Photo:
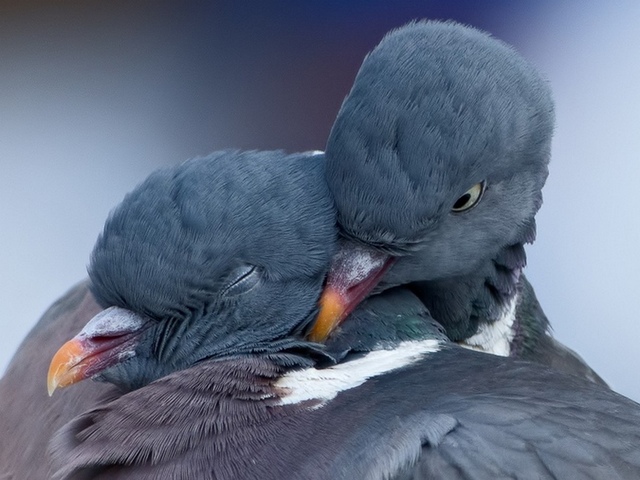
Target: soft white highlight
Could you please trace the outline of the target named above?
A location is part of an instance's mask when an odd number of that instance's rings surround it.
[[[519,295],[514,295],[505,308],[502,314],[497,320],[492,323],[485,323],[480,325],[476,334],[459,344],[463,347],[488,353],[501,356],[509,356],[511,343],[514,337],[514,325],[516,308]]]
[[[340,282],[339,284],[347,286],[353,286],[365,280],[375,271],[383,267],[388,256],[369,248],[353,244],[345,244],[334,257],[331,269],[328,276],[330,283]]]
[[[100,312],[89,321],[78,335],[79,336],[91,338],[102,336],[111,336],[134,332],[140,330],[146,322],[143,317],[129,310],[118,307],[110,307],[105,310]]]
[[[319,408],[335,397],[341,392],[360,386],[369,379],[392,371],[419,361],[426,355],[440,350],[440,342],[433,339],[428,340],[403,342],[391,350],[379,350],[373,351],[359,358],[330,367],[322,369],[311,368],[292,372],[285,375],[276,383],[276,387],[285,391],[280,401],[283,405],[294,404],[310,400],[319,401],[312,408]]]

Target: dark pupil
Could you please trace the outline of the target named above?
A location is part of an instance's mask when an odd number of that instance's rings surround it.
[[[458,199],[455,203],[453,207],[455,209],[459,209],[461,208],[470,200],[471,196],[468,192]]]

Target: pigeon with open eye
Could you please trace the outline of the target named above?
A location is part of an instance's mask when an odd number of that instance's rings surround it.
[[[392,32],[366,57],[334,123],[326,149],[328,183],[334,197],[344,242],[330,272],[320,320],[311,335],[321,342],[382,279],[378,289],[408,283],[453,340],[483,351],[533,360],[604,383],[579,356],[555,340],[533,290],[521,271],[527,262],[523,245],[535,240],[535,215],[542,202],[541,190],[547,177],[554,117],[550,90],[537,71],[510,47],[480,31],[454,23],[416,22]]]
[[[276,348],[216,355],[88,411],[65,426],[55,437],[52,450],[60,468],[56,479],[261,479],[340,480],[508,478],[529,479],[636,479],[640,474],[640,406],[600,385],[532,363],[472,351],[451,343],[418,298],[403,288],[389,290],[364,302],[327,341],[326,354],[342,360],[332,365],[306,354],[313,349],[286,352]],[[319,290],[308,284],[304,289],[309,298],[317,298]],[[284,310],[282,321],[297,326]]]
[[[298,348],[294,333],[303,333],[317,312],[317,297],[308,293],[321,288],[330,257],[335,248],[335,211],[324,178],[324,158],[320,155],[286,155],[281,152],[245,152],[227,151],[154,173],[127,197],[110,215],[92,253],[89,271],[92,293],[105,310],[94,317],[79,334],[59,349],[51,363],[48,381],[50,394],[57,388],[91,377],[114,384],[125,392],[138,388],[172,372],[184,369],[204,359],[259,352],[270,353]]]

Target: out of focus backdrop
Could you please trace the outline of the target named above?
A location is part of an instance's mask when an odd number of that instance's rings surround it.
[[[634,0],[605,2],[569,0],[527,1],[284,0],[245,2],[231,0],[202,2],[44,1],[0,2],[0,373],[4,369],[24,336],[51,303],[85,275],[89,253],[110,209],[152,170],[221,148],[306,150],[323,148],[332,122],[366,52],[389,30],[416,18],[453,19],[479,27],[512,44],[547,76],[555,93],[557,123],[550,177],[544,191],[546,201],[538,217],[538,240],[529,250],[528,274],[559,339],[580,353],[617,391],[640,401],[638,302],[640,298],[640,162],[640,3]]]

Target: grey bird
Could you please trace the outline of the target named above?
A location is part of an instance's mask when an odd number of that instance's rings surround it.
[[[421,302],[408,290],[394,289],[361,305],[324,346],[304,339],[313,324],[322,283],[337,241],[334,217],[321,156],[225,152],[153,174],[112,213],[93,252],[90,268],[91,289],[103,308],[62,351],[52,362],[52,387],[62,387],[91,376],[117,385],[102,400],[64,426],[51,442],[57,478],[68,479],[211,479],[332,479],[510,477],[523,478],[636,478],[640,470],[638,449],[640,406],[596,384],[533,364],[466,350],[451,343]],[[24,471],[12,471],[13,476],[24,478]]]
[[[46,448],[54,432],[74,417],[161,376],[187,367],[212,354],[224,355],[225,349],[241,352],[250,348],[262,349],[259,339],[242,330],[241,320],[252,319],[247,327],[268,335],[268,348],[290,348],[287,339],[274,346],[281,327],[288,332],[291,327],[274,321],[288,308],[286,300],[311,287],[320,289],[336,241],[335,213],[324,179],[324,157],[308,154],[286,155],[281,152],[228,152],[222,152],[153,174],[112,213],[95,248],[90,266],[91,282],[82,282],[51,307],[21,344],[0,383],[0,478],[50,478],[53,468]],[[304,309],[291,316],[303,323],[314,320],[317,298],[304,298],[290,307]],[[83,382],[71,389],[58,390],[52,398],[47,397],[46,369],[50,369],[49,391],[89,376],[104,382]],[[220,318],[216,312],[223,305],[229,315]],[[81,334],[56,353],[62,344],[82,330]],[[238,334],[237,342],[223,332],[227,330]],[[123,307],[138,311],[137,315],[129,314]],[[221,338],[225,345],[214,343]]]
[[[408,283],[446,330],[450,339],[480,350],[532,360],[603,383],[581,357],[551,337],[549,323],[522,271],[526,263],[524,245],[535,240],[535,215],[542,203],[541,190],[547,177],[554,118],[550,89],[534,68],[509,46],[481,31],[450,22],[415,22],[389,33],[365,59],[335,121],[326,147],[327,179],[338,210],[338,221],[345,241],[330,274],[320,319],[311,337],[321,342],[382,279],[377,290]]]

